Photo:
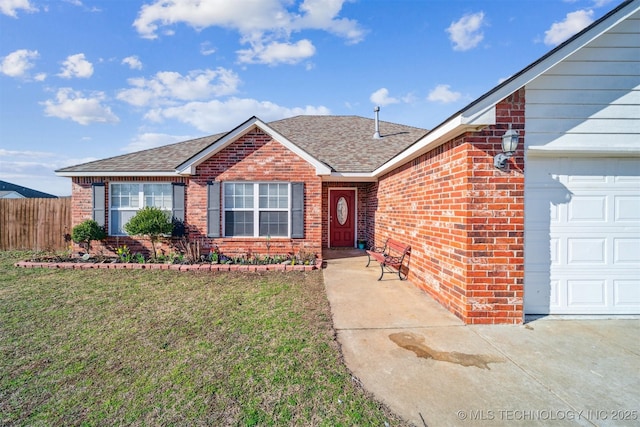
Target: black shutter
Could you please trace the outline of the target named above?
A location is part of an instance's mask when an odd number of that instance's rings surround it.
[[[304,238],[304,183],[292,183],[292,199],[291,222],[291,238]]]
[[[172,183],[172,218],[173,228],[172,235],[176,237],[181,237],[185,235],[185,183]]]
[[[105,225],[105,183],[92,183],[92,214],[93,220],[97,222],[99,226],[104,227]]]
[[[208,197],[207,208],[207,233],[208,237],[220,237],[220,182],[213,181],[209,181],[207,186],[208,190],[207,193]]]
[[[173,201],[172,212],[172,217],[176,220],[184,222],[185,218],[185,183],[172,183],[172,196]]]

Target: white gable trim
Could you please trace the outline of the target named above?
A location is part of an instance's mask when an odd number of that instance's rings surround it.
[[[205,149],[177,167],[176,172],[181,175],[192,175],[196,173],[196,168],[209,158],[219,152],[256,127],[260,129],[291,151],[306,161],[315,168],[317,175],[330,175],[331,171],[328,166],[313,157],[262,121],[255,116],[248,120]]]
[[[396,168],[466,132],[477,131],[487,126],[496,124],[495,109],[496,104],[515,92],[601,35],[628,18],[640,9],[640,0],[633,0],[620,8],[594,26],[570,39],[509,79],[488,92],[448,119],[404,151],[384,164],[375,171],[374,175],[378,177]]]

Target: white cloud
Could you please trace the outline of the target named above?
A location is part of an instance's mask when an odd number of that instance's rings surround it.
[[[87,125],[91,123],[115,123],[119,122],[119,118],[113,113],[109,107],[102,104],[105,99],[104,93],[100,92],[93,93],[86,98],[83,93],[69,88],[62,88],[57,91],[56,100],[48,100],[42,103],[45,108],[45,115],[65,119],[69,119],[83,125]]]
[[[325,31],[343,38],[349,43],[359,43],[364,37],[365,31],[361,28],[357,21],[338,17],[346,0],[304,0],[295,11],[296,2],[289,0],[236,0],[232,2],[225,0],[211,0],[204,2],[197,2],[190,0],[157,0],[153,3],[142,6],[133,25],[143,38],[156,39],[158,30],[184,23],[199,30],[207,27],[218,26],[235,30],[239,32],[242,44],[249,44],[251,48],[238,51],[243,61],[265,63],[271,59],[275,63],[295,63],[315,53],[315,49],[309,40],[290,42],[291,33],[310,29]],[[164,34],[172,34],[175,30],[169,29]]]
[[[183,141],[191,139],[191,136],[186,136],[172,135],[160,133],[143,133],[132,140],[130,144],[123,148],[122,151],[129,152],[134,152],[148,149]]]
[[[63,66],[58,76],[64,78],[71,78],[75,77],[82,78],[86,78],[90,77],[93,73],[93,67],[92,63],[86,60],[84,53],[79,54],[71,55],[63,62]]]
[[[396,98],[389,96],[389,91],[385,88],[381,88],[376,91],[370,95],[370,101],[374,104],[381,106],[387,106],[385,105],[395,104],[401,102]]]
[[[217,51],[216,48],[212,47],[210,43],[211,42],[202,42],[200,46],[200,53],[205,56],[211,55]]]
[[[212,96],[223,96],[235,93],[240,82],[238,75],[233,71],[220,67],[215,70],[195,70],[184,76],[177,72],[158,72],[152,79],[138,78],[132,78],[127,81],[133,88],[123,90],[118,93],[117,98],[132,105],[139,106],[158,105],[170,103],[177,101],[190,101],[208,98]]]
[[[391,97],[387,88],[381,88],[376,91],[370,95],[370,101],[374,104],[378,106],[383,106],[400,103],[410,104],[416,101],[416,97],[413,93],[409,93],[400,97],[400,98],[395,97]],[[347,107],[351,109],[351,107],[347,102]]]
[[[27,77],[27,73],[29,69],[33,68],[34,64],[32,61],[39,57],[38,51],[34,51],[23,49],[15,51],[4,57],[0,65],[0,72],[11,77]]]
[[[43,158],[52,157],[56,155],[54,153],[39,151],[33,151],[25,150],[27,151],[0,149],[0,157],[23,157],[32,159],[35,158]]]
[[[579,10],[567,14],[564,21],[553,23],[550,29],[545,32],[544,44],[551,46],[555,46],[558,45],[583,29],[592,23],[594,14],[593,10]]]
[[[453,49],[457,51],[465,51],[476,47],[483,39],[484,35],[481,29],[485,24],[483,11],[478,13],[465,15],[457,21],[452,23],[446,30],[449,34],[449,38],[454,44]]]
[[[292,23],[292,28],[300,30],[305,29],[315,29],[324,30],[344,38],[350,43],[357,43],[363,40],[365,32],[359,25],[357,21],[344,18],[337,18],[345,1],[341,0],[306,0],[300,5],[299,9],[303,14],[295,18]]]
[[[53,171],[66,166],[84,163],[95,160],[97,158],[69,158],[67,154],[27,150],[23,151],[0,149],[0,179],[19,185],[60,196],[69,196],[71,192],[71,180],[67,178],[57,177]]]
[[[294,44],[288,43],[272,42],[265,46],[259,42],[253,43],[251,48],[237,51],[240,63],[257,63],[273,65],[280,63],[294,64],[313,56],[316,50],[310,40],[301,40]]]
[[[149,112],[145,118],[154,121],[161,121],[165,119],[171,119],[190,124],[202,132],[211,133],[226,131],[238,125],[254,115],[265,121],[270,121],[297,115],[327,115],[331,113],[329,109],[323,106],[311,106],[288,108],[266,101],[259,101],[252,99],[231,98],[225,101],[214,100],[207,102],[191,102],[182,106],[163,109],[156,109]]]
[[[21,9],[29,13],[38,11],[38,9],[31,5],[30,0],[0,0],[0,12],[5,15],[17,18],[17,11]]]
[[[125,58],[122,60],[122,64],[126,64],[127,65],[132,69],[141,70],[142,68],[142,63],[137,56],[133,55]]]
[[[427,99],[433,102],[447,103],[451,103],[456,101],[461,98],[461,93],[457,92],[451,91],[450,86],[445,84],[438,85],[432,90],[430,92]]]

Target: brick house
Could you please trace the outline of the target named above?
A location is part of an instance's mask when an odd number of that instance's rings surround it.
[[[92,217],[109,229],[109,244],[137,244],[123,234],[122,225],[146,202],[170,210],[187,225],[189,237],[220,248],[226,253],[265,252],[268,241],[272,253],[305,251],[320,254],[323,248],[354,247],[360,238],[373,245],[392,237],[412,245],[410,280],[467,323],[522,323],[525,314],[640,314],[640,128],[640,1],[625,1],[607,15],[429,131],[408,126],[354,116],[300,116],[267,123],[254,116],[229,132],[57,170],[58,175],[72,177],[73,224]],[[518,132],[520,144],[502,169],[495,166],[494,156],[502,151],[502,137],[511,129]]]

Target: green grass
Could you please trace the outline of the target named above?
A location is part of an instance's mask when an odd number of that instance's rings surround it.
[[[68,270],[15,268],[12,263],[29,257],[26,253],[0,252],[0,425],[89,425],[322,425],[406,425],[360,388],[342,362],[322,281],[322,272],[207,273],[141,270]]]

